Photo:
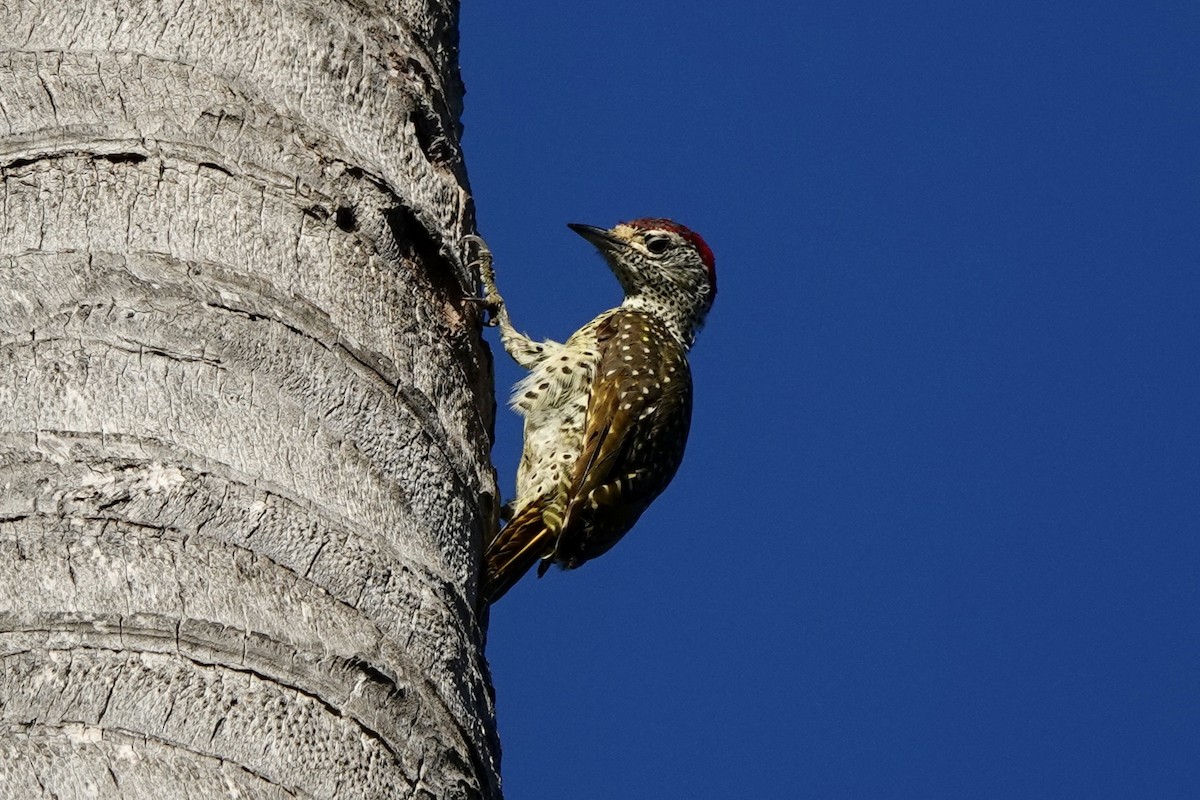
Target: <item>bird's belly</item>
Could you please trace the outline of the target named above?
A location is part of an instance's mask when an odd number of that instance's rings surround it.
[[[586,408],[569,402],[559,407],[541,407],[526,416],[524,448],[517,477],[517,507],[532,499],[558,493],[565,490],[570,481],[573,469],[582,451]]]
[[[518,472],[516,506],[520,508],[533,499],[565,491],[582,450],[588,403],[598,355],[594,348],[594,335],[589,325],[575,334],[568,344],[549,351],[546,356],[514,389],[512,407],[525,418],[524,447]]]
[[[562,373],[563,362],[557,360],[534,370],[518,387],[519,409],[525,415],[524,447],[517,478],[517,507],[535,498],[558,494],[565,491],[575,464],[580,455],[586,418],[588,384],[583,380],[590,377],[591,369],[572,361],[572,368],[567,374]]]

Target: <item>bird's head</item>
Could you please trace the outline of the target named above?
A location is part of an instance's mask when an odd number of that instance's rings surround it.
[[[640,218],[621,223],[610,229],[573,223],[569,227],[595,245],[603,255],[624,289],[627,306],[641,307],[659,314],[674,322],[686,344],[690,343],[712,305],[717,289],[714,253],[697,233],[674,221],[658,218]]]

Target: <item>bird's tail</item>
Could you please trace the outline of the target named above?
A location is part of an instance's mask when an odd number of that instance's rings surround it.
[[[487,547],[484,556],[484,572],[481,583],[480,600],[489,604],[496,602],[540,559],[554,550],[555,535],[543,514],[545,509],[542,503],[531,503],[519,511]]]

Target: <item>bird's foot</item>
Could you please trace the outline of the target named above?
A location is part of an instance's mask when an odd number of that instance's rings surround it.
[[[484,239],[476,235],[467,234],[463,238],[463,242],[468,248],[468,264],[470,268],[478,270],[484,293],[482,297],[475,296],[463,298],[469,302],[478,303],[488,314],[487,326],[496,325],[504,305],[503,299],[499,293],[495,283],[494,258]]]

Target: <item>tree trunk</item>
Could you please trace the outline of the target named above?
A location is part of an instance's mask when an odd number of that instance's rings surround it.
[[[0,23],[0,797],[498,798],[498,747],[480,629],[473,610],[481,539],[493,521],[494,479],[488,456],[493,406],[488,359],[458,242],[473,224],[458,144],[457,4],[449,0],[277,1],[3,0]]]

